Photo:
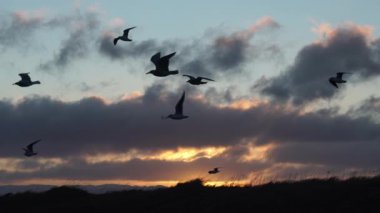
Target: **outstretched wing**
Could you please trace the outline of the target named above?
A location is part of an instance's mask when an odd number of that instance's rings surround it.
[[[188,75],[184,74],[183,76],[189,77],[191,80],[195,79],[195,77]]]
[[[28,145],[27,148],[28,150],[33,151],[33,146],[40,141],[42,140],[37,140],[33,142]]]
[[[127,37],[128,38],[129,31],[132,29],[137,28],[135,27],[130,27],[132,28],[128,28],[123,31],[123,37]]]
[[[179,114],[182,115],[183,113],[183,105],[185,97],[185,92],[183,92],[182,96],[178,102],[177,103],[175,107],[175,114]]]
[[[159,63],[161,56],[160,57],[160,52],[157,53],[151,57],[152,64],[153,63],[156,67],[156,69],[158,69]]]
[[[19,75],[23,81],[31,81],[31,79],[29,75],[29,73],[20,73]]]
[[[338,72],[337,74],[337,78],[340,79],[342,79],[342,76],[345,74],[350,74],[352,73],[344,72]]]
[[[331,78],[329,81],[331,84],[337,88],[338,88],[338,86],[336,82],[331,80]]]
[[[169,70],[169,62],[170,58],[174,56],[177,53],[175,52],[173,53],[172,53],[161,58],[160,59],[158,65],[158,67],[157,68],[161,70]]]
[[[199,78],[211,81],[215,81],[214,80],[209,78],[203,77],[197,77]]]

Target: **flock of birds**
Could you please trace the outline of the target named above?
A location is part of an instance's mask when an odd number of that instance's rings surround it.
[[[165,77],[171,75],[176,75],[180,71],[176,70],[169,71],[169,63],[170,59],[177,53],[175,52],[162,57],[160,51],[151,57],[151,61],[155,66],[156,69],[148,72],[145,74],[151,74],[158,77]],[[190,117],[183,114],[183,105],[185,98],[185,90],[175,107],[175,110],[174,114],[170,114],[165,117],[161,117],[164,119],[168,119],[181,120]],[[31,86],[35,84],[41,84],[41,81],[32,81],[28,73],[20,73],[21,80],[13,84],[22,87],[27,87]],[[183,76],[190,78],[187,82],[193,85],[198,85],[205,84],[209,81],[215,81],[211,79],[204,77],[195,77],[190,75],[184,74]],[[344,74],[351,74],[346,72],[338,72],[335,77],[329,78],[329,82],[335,87],[339,89],[338,84],[345,83],[347,82],[342,78]],[[116,37],[113,41],[115,46],[119,40],[127,42],[133,41],[129,37],[129,31],[137,27],[132,27],[124,30],[123,35]],[[24,148],[23,148],[25,156],[30,157],[38,154],[34,151],[33,146],[42,140],[36,140]],[[219,168],[222,167],[217,167],[207,172],[210,174],[216,174],[220,172]]]

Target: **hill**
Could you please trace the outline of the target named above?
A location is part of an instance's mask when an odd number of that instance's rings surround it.
[[[335,178],[325,179],[313,179],[294,182],[269,183],[264,185],[239,187],[235,186],[214,187],[210,186],[204,186],[202,180],[198,179],[179,184],[174,187],[157,189],[148,191],[138,190],[132,190],[97,194],[93,194],[78,188],[65,186],[54,188],[45,192],[35,193],[29,192],[3,195],[0,199],[1,212],[36,212],[40,213],[49,212],[108,212],[112,213],[123,212],[163,212],[167,213],[174,212],[190,212],[194,213],[211,212],[257,212],[262,213],[271,212],[290,212],[294,213],[301,212],[380,212],[380,176],[372,178],[353,178],[346,180],[339,180]]]

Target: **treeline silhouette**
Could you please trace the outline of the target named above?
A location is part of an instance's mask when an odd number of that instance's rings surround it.
[[[8,194],[0,197],[0,211],[5,213],[18,212],[58,213],[63,212],[69,213],[76,212],[90,213],[99,212],[115,213],[122,212],[133,212],[137,213],[148,212],[152,213],[159,212],[169,213],[174,212],[178,213],[187,212],[198,213],[209,212],[256,212],[260,213],[273,212],[288,212],[295,213],[300,212],[304,213],[311,212],[332,212],[336,213],[343,212],[380,212],[380,176],[375,177],[357,177],[345,180],[340,180],[336,178],[322,179],[314,179],[292,182],[286,182],[269,183],[258,186],[227,186],[217,187],[204,185],[201,178],[178,184],[174,187],[157,189],[148,191],[138,190],[132,190],[106,193],[102,194],[91,194],[78,188],[67,186],[57,187],[45,192],[38,193],[28,192],[13,194]]]

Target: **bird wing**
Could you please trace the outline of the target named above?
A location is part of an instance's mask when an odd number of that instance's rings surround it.
[[[329,80],[330,83],[337,88],[339,88],[336,82],[331,80]]]
[[[161,58],[160,59],[158,65],[158,69],[165,70],[169,70],[169,62],[170,58],[174,56],[177,53],[175,52],[173,53],[172,53]]]
[[[40,141],[42,140],[37,140],[33,142],[28,145],[27,148],[28,150],[33,151],[33,146]]]
[[[196,78],[194,77],[193,76],[184,74],[183,76],[184,76],[188,77],[192,80]]]
[[[19,75],[23,81],[31,81],[31,79],[29,75],[29,73],[20,73]]]
[[[344,72],[338,72],[337,74],[337,78],[340,79],[342,79],[342,76],[345,74],[350,74],[352,73]]]
[[[182,96],[178,102],[177,103],[175,107],[175,114],[183,114],[183,104],[185,97],[185,92],[183,92]]]
[[[209,78],[203,77],[197,77],[199,78],[211,81],[215,81],[214,80]]]
[[[157,53],[151,57],[152,64],[153,63],[156,67],[156,69],[158,69],[159,63],[161,56],[160,57],[160,52]]]
[[[132,29],[136,28],[137,27],[133,27],[129,28],[128,28],[123,31],[123,35],[124,37],[128,37],[129,31]]]

